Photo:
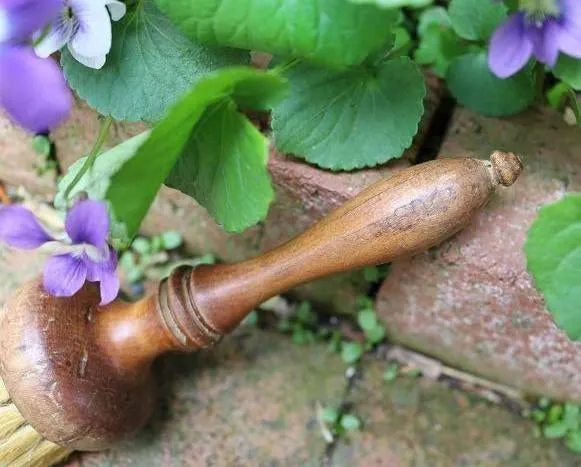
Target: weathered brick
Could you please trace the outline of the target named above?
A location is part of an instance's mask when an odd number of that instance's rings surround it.
[[[36,277],[41,274],[47,256],[37,251],[27,251],[10,248],[0,241],[0,307],[12,292],[24,283]]]
[[[55,143],[58,160],[62,170],[66,171],[75,161],[89,153],[98,136],[100,124],[98,114],[94,111],[83,101],[77,98],[71,113],[66,123],[54,131],[51,136]],[[121,123],[115,122],[111,127],[108,138],[103,146],[104,150],[111,148],[129,138],[146,130],[147,126],[142,123]]]
[[[471,155],[485,159],[493,149],[513,150],[522,157],[526,169],[515,186],[502,190],[469,227],[440,248],[394,265],[391,276],[385,282],[378,296],[378,311],[385,320],[392,340],[419,350],[467,370],[521,389],[527,393],[544,394],[557,399],[581,401],[581,343],[573,343],[554,324],[527,271],[523,247],[527,232],[540,206],[558,199],[566,192],[581,189],[581,138],[577,128],[567,126],[557,115],[549,111],[533,110],[513,119],[497,120],[477,116],[462,108],[455,113],[449,134],[441,151],[441,157],[457,157]]]
[[[386,365],[375,361],[366,363],[363,378],[353,389],[350,400],[353,404],[353,410],[363,422],[362,431],[353,433],[338,442],[332,458],[331,467],[404,467],[419,466],[442,467],[456,466],[519,467],[571,467],[579,465],[579,457],[566,450],[561,442],[539,439],[533,435],[533,423],[500,407],[472,399],[464,393],[449,389],[444,384],[424,379],[412,379],[400,378],[387,384],[382,377]]]
[[[43,156],[35,152],[32,145],[32,136],[11,122],[8,117],[0,112],[0,181],[14,185],[21,185],[31,192],[39,194],[53,194],[56,189],[56,172],[52,169],[43,174],[39,176],[39,170],[44,164]]]
[[[316,404],[321,403],[338,404],[345,388],[344,365],[337,356],[329,354],[323,345],[297,346],[275,334],[260,331],[253,328],[240,331],[226,339],[216,350],[183,357],[176,356],[165,359],[158,368],[159,379],[164,382],[157,410],[152,422],[138,438],[109,452],[83,455],[70,461],[67,466],[99,467],[104,466],[178,467],[233,466],[319,466],[325,447],[316,419]]]

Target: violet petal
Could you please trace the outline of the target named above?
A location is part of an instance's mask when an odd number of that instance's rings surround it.
[[[87,280],[93,282],[100,281],[102,277],[108,274],[116,272],[117,266],[117,255],[115,250],[111,247],[107,245],[107,259],[102,262],[98,262],[94,261],[85,255],[84,259],[87,269]]]
[[[559,53],[559,44],[557,38],[561,30],[561,27],[555,19],[547,19],[541,27],[533,26],[528,26],[528,35],[531,39],[533,43],[533,53],[538,61],[552,68],[556,65]]]
[[[85,200],[76,203],[70,210],[67,215],[65,227],[68,234],[74,244],[88,243],[100,249],[105,249],[109,228],[109,220],[107,208],[104,202],[89,200]]]
[[[87,268],[87,280],[93,282],[100,282],[101,298],[101,305],[105,305],[116,299],[120,286],[120,282],[116,273],[117,263],[117,256],[115,250],[108,245],[108,259],[102,262],[96,262],[85,256],[84,260]]]
[[[101,277],[100,283],[101,305],[106,305],[112,302],[117,296],[119,292],[120,286],[120,282],[118,277],[115,272],[110,272],[105,275]]]
[[[45,290],[52,295],[59,297],[68,297],[72,296],[81,289],[84,284],[87,273],[87,269],[82,258],[66,254],[54,256],[48,261],[44,269],[43,282]]]
[[[55,18],[60,12],[63,6],[62,0],[0,0],[0,43],[11,42],[15,43],[27,40],[32,34],[41,29]]]
[[[51,236],[45,231],[36,219],[32,212],[21,206],[14,205],[0,208],[0,239],[11,246],[23,249],[34,249],[39,247],[46,242],[53,240]]]
[[[39,133],[56,128],[67,118],[72,105],[72,95],[67,86],[59,66],[52,59],[42,59],[36,56],[31,48],[26,46],[7,46],[0,49],[0,105],[5,108],[13,120],[31,132]]]
[[[562,14],[563,22],[570,26],[574,27],[581,28],[581,2],[578,0],[560,0],[560,6]]]
[[[533,45],[525,30],[524,17],[522,14],[515,14],[508,18],[505,23],[498,27],[491,38],[488,59],[489,67],[494,74],[500,78],[507,78],[515,74],[523,68],[532,56],[533,49]]]
[[[581,26],[577,27],[573,27],[568,24],[563,24],[557,31],[553,40],[558,46],[561,51],[570,56],[577,58],[581,58]]]

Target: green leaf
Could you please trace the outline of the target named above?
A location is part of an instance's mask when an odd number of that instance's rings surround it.
[[[209,211],[216,220],[227,231],[241,231],[263,219],[274,196],[267,169],[269,150],[269,141],[247,118],[236,111],[232,102],[228,105],[216,104],[198,124],[181,156],[166,181],[167,185],[193,197]]]
[[[50,140],[47,136],[41,135],[37,135],[32,138],[32,146],[35,152],[42,156],[47,157],[50,155],[52,148],[52,144]]]
[[[417,31],[420,37],[424,36],[428,28],[432,26],[432,25],[436,25],[443,29],[449,29],[452,27],[448,12],[446,9],[440,6],[436,6],[425,10],[421,14],[419,18]]]
[[[385,337],[386,333],[385,329],[382,325],[378,324],[371,328],[364,331],[365,336],[371,344],[377,344],[382,341]]]
[[[96,159],[92,169],[88,170],[79,181],[72,190],[70,194],[71,199],[80,193],[85,192],[92,199],[101,200],[105,199],[105,195],[110,183],[110,179],[123,165],[127,161],[132,157],[140,146],[146,141],[149,136],[149,132],[145,132],[127,140],[115,147],[99,155]],[[64,192],[79,171],[85,164],[87,157],[84,157],[77,160],[60,180],[55,200],[55,204],[59,209],[63,209],[67,208]]]
[[[377,323],[377,318],[374,310],[363,310],[358,313],[357,319],[358,323],[362,330],[367,331],[365,330],[370,330],[376,327]]]
[[[397,363],[390,363],[387,368],[383,376],[383,379],[388,382],[392,382],[393,381],[397,378],[399,370],[399,367]]]
[[[207,76],[203,79],[171,109],[168,115],[152,131],[148,139],[138,149],[135,155],[124,164],[113,176],[106,195],[114,208],[115,217],[124,221],[130,237],[135,234],[162,184],[167,178],[179,159],[180,170],[194,170],[181,175],[180,181],[173,177],[174,185],[186,178],[196,180],[185,188],[228,230],[242,230],[260,219],[265,214],[272,195],[272,188],[266,186],[267,177],[263,168],[266,164],[267,140],[236,109],[237,104],[245,107],[260,109],[278,101],[286,90],[285,83],[276,73],[259,71],[251,68],[233,67]],[[245,179],[246,175],[257,179]]]
[[[449,7],[449,13],[451,22],[454,29],[459,36],[465,39],[472,40],[486,40],[496,28],[507,16],[507,9],[503,2],[496,2],[488,0],[484,1],[480,0],[451,0]]]
[[[581,340],[581,314],[578,307],[581,302],[581,225],[581,193],[567,194],[561,201],[542,207],[537,218],[528,233],[525,249],[527,257],[528,269],[534,277],[537,288],[541,291],[545,298],[547,307],[554,317],[556,322],[568,335],[572,340]]]
[[[397,56],[402,56],[407,55],[413,44],[411,35],[406,28],[399,26],[393,29],[394,35],[394,40],[392,48],[390,52],[391,55],[397,54]]]
[[[162,244],[162,240],[160,235],[156,235],[150,239],[152,252],[155,253],[159,252],[163,249]]]
[[[567,101],[571,110],[572,110],[575,120],[576,125],[581,125],[581,103],[576,93],[573,89],[569,89],[567,95],[568,99]]]
[[[566,445],[572,452],[577,453],[581,453],[581,431],[575,431],[568,433],[566,440]]]
[[[568,85],[576,90],[581,90],[581,60],[577,59],[561,54],[556,66],[553,70],[553,74]]]
[[[434,7],[424,11],[419,17],[418,32],[420,39],[418,47],[415,51],[414,60],[418,63],[424,65],[431,65],[434,72],[441,77],[445,76],[449,66],[453,59],[468,52],[472,46],[464,43],[456,34],[452,28],[451,22],[447,10],[441,7]]]
[[[564,407],[560,404],[556,404],[551,406],[548,412],[547,417],[547,424],[551,424],[556,423],[556,422],[561,420],[562,417],[564,412]]]
[[[335,67],[340,67],[359,64],[372,53],[379,51],[391,35],[390,28],[398,20],[397,10],[383,10],[371,5],[355,5],[343,0],[312,0],[308,1],[282,0],[156,0],[158,5],[186,34],[190,39],[204,43],[268,52],[283,56],[292,56]]]
[[[379,280],[380,279],[380,275],[379,270],[377,267],[373,266],[374,267],[370,267],[363,269],[363,274],[365,281],[370,282],[375,282]]]
[[[436,25],[429,26],[421,39],[420,43],[414,54],[414,59],[418,64],[425,65],[431,65],[434,72],[441,77],[445,76],[452,61],[456,58],[466,53],[468,48],[454,32],[453,30]]]
[[[364,5],[367,4],[373,4],[381,8],[394,9],[405,7],[422,8],[432,4],[434,0],[347,0],[354,4]]]
[[[545,425],[543,428],[543,433],[546,438],[551,439],[556,439],[565,437],[568,431],[568,426],[564,421],[560,421],[550,425]]]
[[[111,116],[117,120],[136,121],[155,121],[163,117],[169,107],[196,82],[205,74],[225,66],[248,63],[249,55],[239,51],[211,49],[191,42],[148,0],[139,1],[136,10],[129,12],[121,21],[113,23],[113,36],[112,47],[104,67],[98,70],[89,68],[76,61],[67,49],[62,50],[61,60],[67,80],[73,89],[94,108],[104,115]]]
[[[167,231],[161,234],[161,241],[163,249],[170,250],[175,249],[182,245],[183,241],[182,237],[180,233],[176,231]]]
[[[570,430],[578,430],[580,426],[581,406],[570,403],[566,403],[564,407],[564,413],[563,418]]]
[[[349,364],[357,363],[361,357],[363,353],[363,349],[360,343],[354,342],[344,342],[341,349],[343,361]]]
[[[311,303],[304,301],[299,304],[296,313],[296,317],[301,323],[313,326],[317,323],[317,318],[315,314],[311,310]]]
[[[337,170],[347,170],[376,165],[401,156],[404,150],[410,146],[423,113],[423,100],[425,93],[423,77],[415,65],[407,57],[383,62],[376,67],[358,67],[342,72],[334,72],[305,65],[295,67],[287,74],[291,87],[291,95],[274,109],[272,124],[278,149],[294,154],[322,167]]]
[[[541,397],[538,402],[538,406],[543,409],[547,409],[551,404],[551,400],[547,397]]]
[[[291,324],[290,320],[286,319],[284,319],[279,322],[277,327],[279,331],[284,332],[289,332],[291,329]]]
[[[570,88],[568,84],[562,82],[558,82],[558,83],[546,92],[546,95],[548,103],[553,109],[558,110],[562,110],[564,104],[568,96]]]
[[[88,170],[74,187],[70,194],[70,199],[81,193],[86,193],[91,199],[108,201],[111,221],[110,233],[113,244],[116,248],[122,248],[128,245],[134,233],[129,233],[122,219],[117,218],[114,213],[119,210],[115,203],[125,204],[127,200],[122,199],[110,200],[106,195],[111,182],[111,178],[118,172],[125,163],[134,156],[137,150],[149,137],[149,132],[144,132],[99,155],[96,159],[92,169]],[[60,209],[67,209],[67,203],[64,195],[67,188],[88,159],[84,156],[73,164],[59,182],[55,202],[55,206]]]
[[[341,426],[347,431],[356,431],[360,429],[361,425],[361,423],[359,419],[355,416],[351,414],[346,414],[341,417]]]
[[[131,247],[133,250],[141,255],[145,255],[149,253],[151,250],[149,241],[146,238],[142,237],[137,237],[132,243]]]
[[[537,409],[533,411],[532,410],[531,416],[537,423],[541,423],[545,421],[546,417],[546,413],[543,410]]]
[[[337,409],[330,407],[325,407],[321,412],[321,417],[324,422],[330,425],[334,425],[337,421],[339,417],[339,413]]]
[[[454,60],[449,68],[447,78],[449,88],[454,97],[463,105],[486,116],[503,116],[515,114],[523,110],[533,102],[535,95],[534,82],[530,66],[509,79],[498,79],[488,68],[486,53],[482,53],[465,55]]]

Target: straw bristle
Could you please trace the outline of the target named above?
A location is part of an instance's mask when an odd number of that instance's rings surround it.
[[[4,467],[47,467],[61,461],[69,455],[72,451],[44,439],[32,426],[28,425],[16,407],[12,402],[2,379],[0,377],[0,465]]]

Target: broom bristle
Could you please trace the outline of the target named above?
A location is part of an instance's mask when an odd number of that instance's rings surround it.
[[[48,467],[65,459],[73,451],[46,440],[27,423],[11,400],[2,378],[0,378],[0,466],[11,467]]]

